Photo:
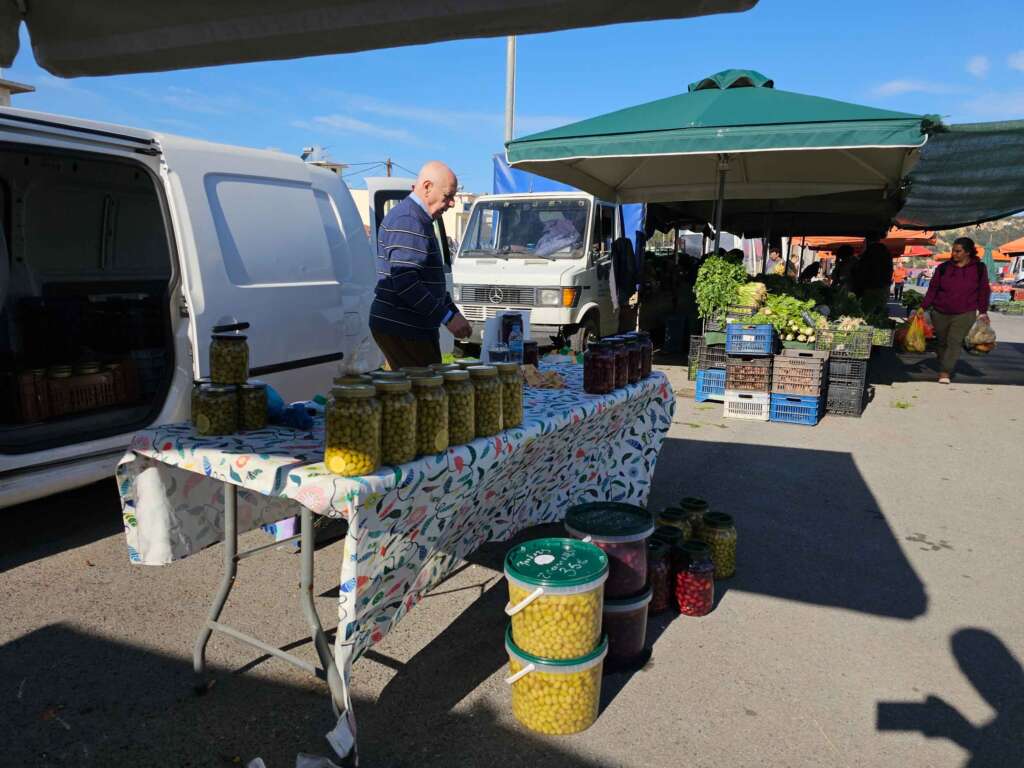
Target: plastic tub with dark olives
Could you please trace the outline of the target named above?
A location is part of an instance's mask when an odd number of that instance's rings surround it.
[[[447,395],[443,386],[443,377],[435,374],[424,376],[415,376],[411,378],[412,390],[417,402],[417,452],[422,455],[431,455],[446,451],[449,445],[448,404]]]
[[[496,368],[488,365],[473,366],[468,369],[474,386],[475,402],[476,437],[488,437],[498,434],[502,429],[502,389]]]
[[[326,412],[324,461],[327,468],[332,473],[343,476],[357,476],[370,474],[379,467],[381,447],[381,405],[375,397],[375,388],[369,385],[347,385],[334,388]]]
[[[448,397],[449,423],[449,441],[451,446],[467,444],[475,438],[475,399],[474,388],[468,371],[458,368],[444,371],[443,376]]]
[[[411,382],[407,379],[379,379],[374,383],[381,405],[382,415],[381,438],[381,464],[395,466],[412,461],[417,456],[417,401],[411,390]]]

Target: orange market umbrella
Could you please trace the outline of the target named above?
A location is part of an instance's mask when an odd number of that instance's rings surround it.
[[[1004,254],[1011,255],[1024,254],[1024,236],[1004,244],[1000,246],[999,251]]]

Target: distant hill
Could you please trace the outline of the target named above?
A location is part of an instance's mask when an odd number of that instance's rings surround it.
[[[936,252],[942,252],[949,251],[954,240],[960,237],[970,237],[980,246],[997,248],[1007,242],[1024,236],[1024,215],[1018,215],[974,226],[937,232]]]

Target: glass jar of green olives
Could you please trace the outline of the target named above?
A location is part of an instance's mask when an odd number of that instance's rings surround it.
[[[243,431],[259,430],[266,427],[268,403],[267,385],[262,383],[249,383],[239,387],[239,428]]]
[[[209,384],[202,387],[197,396],[196,411],[194,415],[196,433],[205,436],[234,434],[238,428],[238,397],[237,386]]]
[[[488,437],[498,434],[502,429],[502,389],[496,368],[488,365],[479,365],[468,368],[474,386],[476,437]]]
[[[475,401],[474,388],[468,371],[459,368],[443,371],[445,387],[448,396],[449,418],[449,440],[451,445],[461,445],[471,442],[475,437]]]
[[[240,385],[247,383],[249,371],[249,349],[246,336],[238,332],[249,327],[249,323],[237,323],[239,324],[215,326],[210,344],[209,355],[210,378],[215,385]]]
[[[447,450],[449,443],[448,402],[442,376],[433,374],[425,376],[415,376],[410,379],[417,406],[416,431],[417,435],[416,446],[417,452],[422,455],[432,455]]]
[[[519,364],[512,362],[496,364],[502,389],[502,429],[508,429],[520,426],[523,420],[523,381]]]
[[[334,388],[326,410],[324,462],[328,470],[336,475],[355,476],[370,474],[379,467],[381,447],[381,404],[375,397],[375,387],[367,385],[345,385]]]
[[[388,371],[378,370],[370,373],[369,376],[373,382],[384,380],[390,381],[401,380],[407,380],[408,376],[404,373],[400,371]]]
[[[362,374],[343,374],[333,378],[333,385],[337,386],[367,384],[372,384],[373,380],[370,375]]]
[[[706,512],[703,517],[699,538],[709,546],[714,567],[714,573],[715,579],[725,579],[734,575],[736,568],[736,555],[737,533],[733,519],[730,515],[718,512]]]
[[[412,461],[417,456],[417,401],[411,390],[411,382],[407,379],[394,380],[380,379],[374,383],[382,411],[381,452],[381,464],[395,466]]]
[[[199,411],[198,405],[199,399],[199,393],[203,386],[209,385],[211,382],[208,377],[193,380],[193,385],[191,393],[190,418],[193,425],[196,425],[196,417]]]
[[[402,367],[399,372],[405,374],[407,378],[414,378],[434,375],[434,372],[428,367],[416,367]]]

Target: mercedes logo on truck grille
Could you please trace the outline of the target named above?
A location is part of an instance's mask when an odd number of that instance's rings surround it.
[[[504,297],[503,291],[500,288],[492,287],[489,293],[489,299],[491,303],[498,304],[503,301]]]

